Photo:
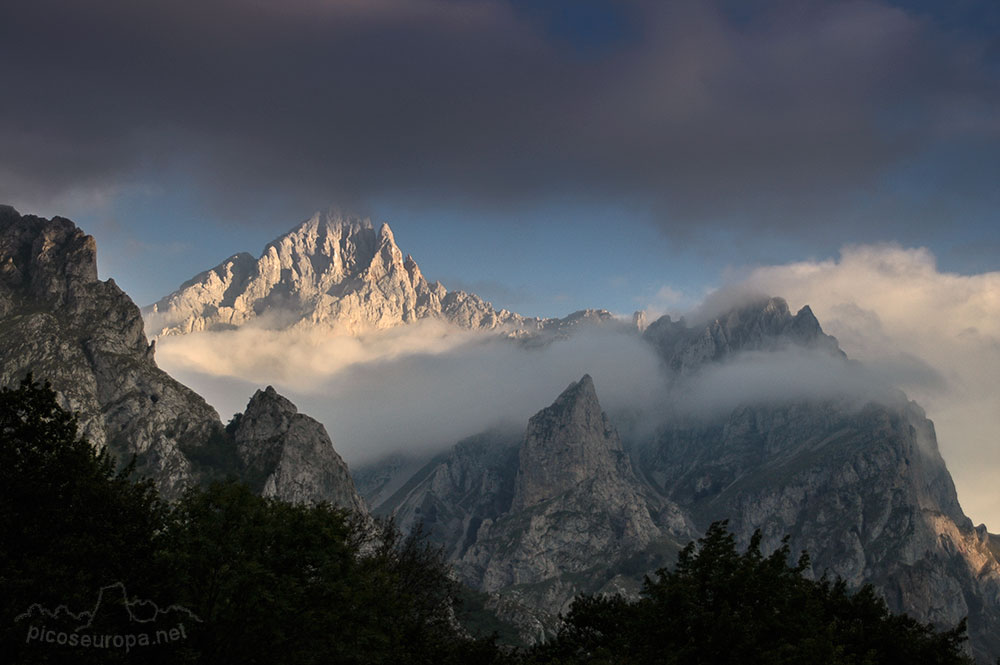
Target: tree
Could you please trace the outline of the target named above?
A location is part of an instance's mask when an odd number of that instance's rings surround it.
[[[52,649],[33,649],[25,645],[25,627],[14,620],[34,603],[50,609],[62,605],[78,609],[92,607],[100,587],[117,582],[133,588],[153,589],[160,580],[153,567],[156,534],[162,528],[165,511],[151,482],[132,480],[133,465],[117,470],[113,459],[78,435],[76,417],[60,408],[50,385],[36,383],[29,374],[16,389],[0,388],[0,608],[0,649],[13,662],[41,662],[62,657]],[[81,659],[99,656],[84,654]]]
[[[245,485],[231,480],[188,492],[173,510],[164,541],[164,555],[180,601],[204,620],[193,632],[191,644],[199,663],[464,663],[472,660],[487,665],[496,653],[492,643],[473,640],[462,634],[451,613],[455,584],[440,553],[417,536],[403,537],[391,523],[372,524],[329,505],[301,505],[257,496]]]
[[[961,650],[965,635],[965,621],[952,630],[938,631],[905,615],[893,615],[870,585],[851,594],[843,580],[811,580],[803,576],[810,564],[804,552],[795,564],[789,564],[788,539],[770,556],[762,555],[760,533],[755,533],[746,551],[740,554],[725,522],[713,523],[704,537],[680,551],[675,569],[657,571],[655,580],[647,576],[641,598],[634,602],[615,597],[580,597],[574,602],[556,639],[530,653],[529,661],[541,663],[710,663],[813,664],[968,663]]]

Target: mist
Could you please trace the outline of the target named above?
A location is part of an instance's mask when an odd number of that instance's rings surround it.
[[[889,404],[900,400],[899,391],[893,387],[893,372],[885,368],[870,368],[823,351],[793,347],[776,351],[749,351],[741,353],[726,361],[707,365],[694,375],[679,377],[671,387],[669,411],[685,418],[704,418],[723,417],[740,406],[769,405],[836,400],[840,406],[857,409],[872,401]]]
[[[360,339],[299,331],[266,331],[249,328],[162,338],[158,341],[158,364],[172,375],[201,394],[223,414],[242,412],[252,392],[268,383],[294,402],[301,411],[324,423],[339,453],[354,467],[392,453],[426,454],[446,449],[460,439],[501,424],[523,429],[531,415],[552,403],[566,387],[587,372],[593,377],[601,405],[607,413],[627,413],[638,420],[654,420],[666,402],[667,381],[654,350],[633,332],[607,327],[592,328],[543,346],[530,346],[489,333],[463,332],[436,322],[424,322],[368,335]]]

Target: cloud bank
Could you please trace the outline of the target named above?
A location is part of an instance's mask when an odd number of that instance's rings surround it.
[[[683,377],[672,386],[669,405],[670,410],[684,418],[725,416],[740,406],[836,400],[838,404],[850,408],[860,408],[872,401],[891,403],[899,399],[889,373],[878,368],[867,367],[824,352],[794,347],[775,351],[745,351],[726,361],[707,365],[695,375]]]
[[[325,423],[338,450],[352,466],[372,461],[392,452],[423,453],[442,450],[463,438],[499,424],[523,430],[529,417],[552,402],[569,383],[591,373],[603,408],[608,412],[657,413],[665,401],[666,383],[653,350],[635,335],[599,328],[579,332],[570,339],[535,348],[489,334],[461,332],[430,321],[373,334],[361,339],[295,331],[239,330],[161,338],[158,342],[158,365],[203,395],[224,414],[242,411],[250,394],[263,384],[272,384],[294,402],[301,411]]]

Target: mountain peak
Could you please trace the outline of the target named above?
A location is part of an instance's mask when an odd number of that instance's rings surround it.
[[[379,236],[380,242],[396,244],[395,243],[394,235],[388,223],[383,222],[380,227],[379,232]]]
[[[524,320],[508,312],[498,312],[481,299],[451,297],[441,284],[428,284],[412,257],[403,255],[388,224],[382,223],[376,233],[370,219],[331,213],[318,213],[268,244],[258,259],[246,254],[236,255],[183,284],[178,290],[144,310],[149,335],[154,336],[236,328],[264,316],[273,325],[307,325],[325,327],[355,334],[376,329],[385,329],[427,318],[441,318],[467,328],[490,329]]]
[[[675,322],[668,316],[660,317],[646,328],[644,338],[655,346],[670,367],[678,371],[692,371],[708,362],[720,360],[742,351],[770,351],[796,346],[823,351],[844,357],[835,338],[825,334],[810,308],[806,305],[793,316],[786,301],[779,297],[764,297],[731,308],[715,316],[702,326],[690,327],[682,320]]]
[[[530,419],[520,453],[520,465],[515,491],[514,506],[518,509],[526,508],[566,492],[586,480],[610,474],[619,476],[627,465],[619,436],[601,408],[593,381],[588,373],[578,381],[570,384],[549,407],[543,409]]]

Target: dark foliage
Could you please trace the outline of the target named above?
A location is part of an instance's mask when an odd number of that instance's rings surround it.
[[[647,577],[641,599],[634,602],[615,597],[581,597],[575,601],[556,639],[532,652],[527,661],[536,663],[705,664],[829,664],[844,665],[968,663],[960,648],[965,638],[965,624],[941,633],[904,615],[892,615],[870,585],[852,594],[842,581],[810,580],[802,575],[810,566],[805,553],[791,566],[787,542],[768,557],[761,554],[759,533],[755,534],[747,550],[740,554],[725,522],[714,523],[703,538],[687,546],[679,555],[675,570],[659,569],[655,580]]]
[[[582,596],[575,601],[556,639],[522,654],[504,654],[491,639],[472,639],[458,625],[455,609],[460,590],[440,552],[416,534],[404,538],[390,522],[375,522],[327,505],[296,505],[255,495],[247,486],[231,480],[189,490],[173,507],[162,503],[150,481],[132,479],[133,464],[117,471],[113,460],[78,436],[76,419],[58,407],[53,390],[28,378],[16,389],[0,389],[0,654],[11,663],[161,663],[374,664],[606,663],[635,664],[822,663],[846,665],[963,663],[964,624],[943,633],[904,616],[892,615],[870,586],[852,593],[842,581],[807,580],[808,559],[804,555],[792,566],[787,544],[765,557],[757,534],[742,554],[724,523],[714,524],[703,538],[682,550],[675,570],[662,569],[646,581],[640,600]],[[118,634],[184,625],[183,639],[134,649],[79,649],[25,639],[30,625],[74,634],[84,622],[88,632]],[[101,588],[123,591],[106,593],[94,617],[43,614],[36,609],[65,606],[75,612],[93,608]],[[155,601],[165,611],[152,628],[140,622],[153,605],[131,602],[137,597]],[[489,625],[481,600],[464,612]]]
[[[383,663],[490,663],[498,656],[492,641],[469,639],[457,625],[452,609],[457,588],[440,553],[416,535],[403,538],[391,523],[374,523],[326,505],[297,505],[257,496],[246,486],[232,480],[189,491],[174,507],[162,504],[150,482],[131,479],[131,466],[116,472],[113,460],[78,436],[76,419],[58,407],[53,391],[27,379],[17,389],[0,391],[0,603],[0,649],[7,663],[107,662],[244,664]],[[118,583],[122,592],[108,591],[85,633],[126,634],[184,625],[183,639],[131,649],[71,647],[26,640],[31,626],[73,635],[90,620],[77,613],[93,608],[101,588]],[[129,604],[138,597],[156,602],[163,613],[157,616],[150,603]],[[45,614],[63,605],[77,616]],[[156,616],[159,623],[142,624],[143,617]]]
[[[77,419],[59,407],[51,387],[34,382],[30,375],[15,389],[0,388],[0,613],[0,646],[8,662],[66,662],[56,649],[33,649],[26,643],[26,622],[14,620],[34,603],[50,609],[62,604],[79,610],[93,606],[99,588],[120,581],[126,588],[157,587],[160,580],[152,565],[157,534],[162,527],[166,513],[151,482],[131,480],[132,464],[117,471],[113,460],[104,452],[98,452],[77,434]],[[77,662],[85,662],[95,654],[83,652]]]

